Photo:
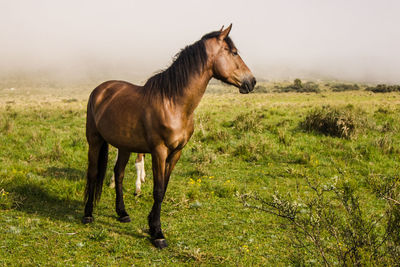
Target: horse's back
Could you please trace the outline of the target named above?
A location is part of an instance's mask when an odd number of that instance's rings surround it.
[[[136,98],[140,97],[142,89],[142,86],[135,85],[125,81],[112,80],[104,82],[95,88],[92,92],[90,96],[89,101],[94,109],[93,112],[95,112],[97,108],[110,101],[116,98],[124,97],[128,96]]]
[[[141,122],[144,104],[143,98],[142,87],[123,81],[106,81],[95,88],[89,98],[87,114],[87,132],[92,131],[99,134],[109,143],[117,147],[124,147],[130,150],[133,149],[133,144],[143,144],[137,149],[142,150],[144,141],[142,124]]]

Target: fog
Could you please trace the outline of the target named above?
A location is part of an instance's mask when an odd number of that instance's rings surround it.
[[[350,81],[400,83],[400,1],[390,0],[328,0],[225,1],[206,0],[198,1],[91,1],[87,0],[71,1],[38,0],[34,1],[0,0],[0,75],[5,75],[18,73],[51,75],[62,78],[79,77],[99,77],[142,81],[157,71],[166,67],[171,63],[172,58],[181,48],[198,40],[203,34],[233,23],[233,28],[230,35],[237,46],[241,55],[257,77],[267,79],[290,79],[296,77],[307,79],[336,79]]]

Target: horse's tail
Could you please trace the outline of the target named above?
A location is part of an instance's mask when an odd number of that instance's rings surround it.
[[[89,136],[93,134],[99,136],[96,138],[100,138],[103,140],[98,145],[96,141],[95,147],[96,146],[100,145],[100,148],[96,147],[99,149],[98,158],[89,159],[89,161],[93,160],[95,163],[97,160],[97,169],[94,176],[89,167],[87,175],[87,181],[85,190],[85,194],[84,198],[86,203],[90,195],[90,192],[92,192],[92,198],[94,195],[94,202],[95,204],[99,201],[101,196],[104,179],[105,178],[108,159],[108,143],[101,137],[99,133],[95,129],[93,115],[91,106],[92,98],[92,94],[89,99],[87,113],[87,120],[86,131],[88,142],[90,138]],[[89,144],[89,151],[91,148],[91,144]],[[89,152],[89,158],[91,153]]]
[[[100,199],[102,191],[103,184],[106,173],[107,164],[108,158],[108,143],[104,141],[104,142],[101,147],[99,155],[98,164],[98,173],[97,178],[95,181],[95,194],[94,202],[97,203]]]

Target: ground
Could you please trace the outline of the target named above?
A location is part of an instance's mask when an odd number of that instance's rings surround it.
[[[0,88],[0,265],[7,265],[194,265],[287,265],[295,263],[296,248],[291,246],[292,238],[285,220],[271,214],[244,206],[241,196],[252,193],[265,198],[281,194],[301,202],[312,196],[305,177],[329,184],[335,179],[346,179],[356,185],[359,198],[367,216],[383,214],[385,203],[369,191],[366,179],[373,176],[386,177],[397,175],[399,167],[399,125],[400,93],[376,94],[362,90],[346,92],[332,92],[324,90],[320,93],[259,93],[240,95],[235,88],[213,84],[195,112],[195,131],[173,173],[162,209],[161,222],[170,247],[163,250],[155,249],[149,241],[147,217],[152,205],[152,180],[150,155],[146,159],[147,178],[140,196],[134,196],[135,170],[132,158],[128,166],[124,183],[125,205],[133,222],[125,224],[119,223],[114,209],[115,192],[107,186],[115,156],[115,148],[110,151],[108,173],[101,200],[94,212],[95,222],[86,226],[81,223],[83,212],[83,195],[87,162],[87,146],[84,132],[87,100],[91,87],[84,85],[68,86],[54,89],[52,85],[34,88],[25,83],[21,88]],[[328,136],[315,132],[306,132],[299,126],[310,110],[327,105],[354,110],[363,117],[362,127],[349,139]],[[312,253],[301,260],[307,265],[320,262]]]

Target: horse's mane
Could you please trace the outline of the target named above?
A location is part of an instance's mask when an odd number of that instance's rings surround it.
[[[215,32],[211,32],[205,35],[198,41],[191,45],[188,45],[177,54],[175,56],[171,65],[166,69],[156,74],[148,79],[144,86],[144,93],[148,96],[160,95],[164,98],[174,99],[178,96],[181,96],[190,79],[191,75],[201,73],[206,65],[208,57],[207,54],[204,41],[208,39],[215,38],[219,36],[221,32],[216,30]],[[225,40],[230,50],[235,47],[231,39],[228,36]]]

